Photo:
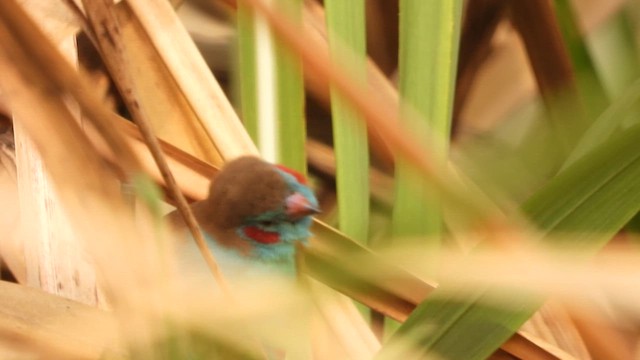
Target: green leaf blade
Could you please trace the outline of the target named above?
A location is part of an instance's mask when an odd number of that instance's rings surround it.
[[[461,18],[462,2],[457,0],[437,2],[402,0],[400,4],[400,48],[399,52],[400,92],[404,103],[403,116],[407,124],[422,141],[435,143],[430,147],[437,151],[440,158],[444,159],[448,151],[449,140]],[[400,159],[396,169],[396,198],[393,211],[393,233],[396,238],[427,235],[437,243],[442,231],[442,216],[440,207],[431,191],[423,187],[420,180],[412,169]]]
[[[566,236],[563,245],[570,245],[588,253],[596,252],[640,210],[640,154],[635,149],[640,139],[640,124],[617,137],[613,138],[595,149],[582,159],[562,173],[530,198],[522,207],[532,222],[538,225],[542,230],[551,234],[558,232],[572,232],[576,235],[585,232],[590,236]],[[389,353],[410,355],[418,348],[425,357],[436,355],[446,359],[484,359],[492,353],[514,333],[538,308],[537,299],[531,299],[532,303],[513,304],[510,310],[491,310],[491,317],[484,316],[489,302],[481,297],[469,299],[465,304],[446,298],[447,285],[443,284],[434,294],[417,308],[407,322],[400,328],[397,338],[392,340],[380,355],[385,358]],[[421,330],[421,324],[433,322],[437,318],[450,318],[449,322],[429,334]],[[408,350],[403,343],[408,339],[416,348]],[[422,343],[427,335],[431,340],[427,343]],[[478,333],[484,334],[481,338],[476,337]],[[457,338],[461,342],[454,347]]]
[[[370,205],[369,198],[369,157],[366,125],[346,102],[332,89],[331,94],[331,105],[333,125],[333,138],[337,164],[336,181],[338,197],[339,228],[346,234],[360,242],[365,243],[368,238]],[[355,1],[327,0],[325,6],[330,49],[334,60],[345,65],[360,81],[365,81],[366,67],[365,3],[363,0]]]

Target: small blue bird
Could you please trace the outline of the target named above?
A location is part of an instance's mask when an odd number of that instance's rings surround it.
[[[297,241],[305,244],[310,234],[309,229],[312,222],[312,215],[319,212],[317,199],[301,174],[280,165],[272,165],[258,158],[246,156],[236,159],[226,164],[210,186],[208,198],[191,204],[192,210],[225,277],[235,278],[275,272],[279,274],[292,274],[295,270],[294,252]],[[169,215],[169,219],[180,228],[185,228],[178,214],[175,212]],[[191,251],[195,251],[195,246],[191,246]]]

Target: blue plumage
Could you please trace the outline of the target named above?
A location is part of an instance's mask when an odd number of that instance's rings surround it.
[[[286,213],[284,198],[283,205],[278,210],[266,212],[252,218],[246,219],[245,224],[238,228],[237,232],[240,237],[252,243],[254,247],[253,251],[257,260],[271,262],[293,262],[296,240],[306,244],[308,239],[311,235],[309,229],[312,223],[312,218],[308,215],[296,220],[292,221]],[[291,174],[276,168],[285,181],[292,194],[297,193],[301,194],[308,200],[310,209],[318,209],[318,201],[310,188],[302,184]],[[266,232],[275,233],[279,234],[279,242],[274,244],[264,244],[254,240],[245,234],[245,229],[250,226],[254,226]]]
[[[318,212],[318,201],[302,175],[282,166],[269,164],[255,157],[242,157],[227,164],[212,184],[208,199],[192,204],[192,209],[223,272],[226,276],[234,277],[273,271],[280,273],[292,274],[295,270],[294,258],[296,243],[306,244],[311,234],[309,230],[312,223],[312,215]],[[188,251],[193,254],[194,249]]]

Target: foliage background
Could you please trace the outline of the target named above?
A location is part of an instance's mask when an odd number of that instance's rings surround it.
[[[61,358],[111,356],[170,358],[227,356],[264,357],[264,343],[286,350],[293,358],[419,358],[632,359],[637,348],[637,213],[640,208],[638,145],[638,5],[624,0],[440,1],[271,1],[199,1],[129,0],[121,2],[6,0],[0,4],[0,111],[2,115],[2,224],[7,230],[0,249],[7,279],[19,284],[2,283],[0,331],[7,356],[51,353]],[[173,240],[160,220],[164,201],[179,203],[179,192],[190,200],[203,198],[218,165],[241,154],[257,154],[310,173],[323,208],[310,249],[303,250],[304,295],[273,285],[238,290],[241,299],[264,298],[260,304],[217,297],[202,287],[185,287],[185,275],[174,271]],[[155,165],[164,158],[176,181]],[[272,327],[282,328],[285,336],[274,336]],[[83,328],[88,321],[96,326],[91,332]],[[352,299],[363,305],[356,312]]]

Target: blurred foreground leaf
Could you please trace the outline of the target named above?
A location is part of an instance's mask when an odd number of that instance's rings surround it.
[[[589,253],[594,253],[601,247],[628,221],[640,210],[640,154],[637,150],[637,145],[640,140],[640,125],[636,125],[623,134],[612,138],[595,149],[551,181],[527,201],[522,208],[532,221],[546,232],[559,232],[584,233],[584,236],[569,236],[562,245],[573,246]],[[465,302],[455,301],[439,295],[448,285],[444,284],[419,306],[382,351],[380,358],[427,358],[435,356],[445,359],[483,359],[489,356],[515,332],[536,310],[543,299],[535,298],[513,303],[511,308],[507,310],[489,306],[483,298],[491,289],[476,292]]]

